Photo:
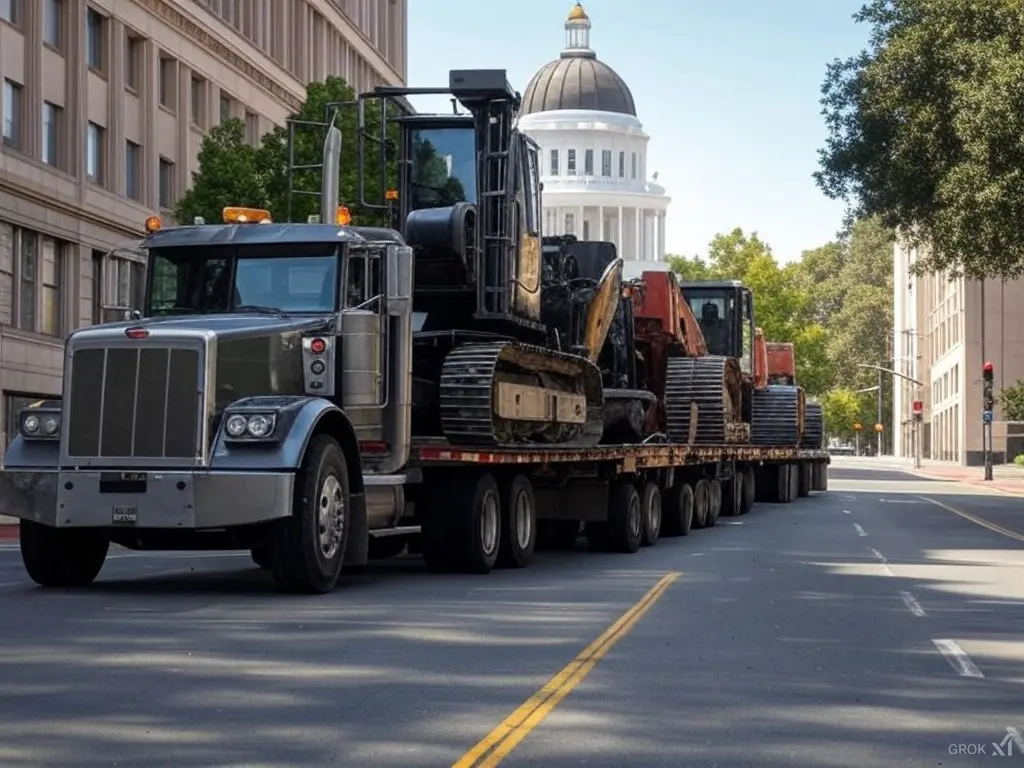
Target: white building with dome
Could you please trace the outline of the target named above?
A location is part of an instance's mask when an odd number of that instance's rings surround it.
[[[669,269],[664,260],[666,215],[670,200],[663,188],[647,178],[647,147],[649,139],[638,118],[633,97],[626,83],[611,67],[599,60],[590,45],[591,22],[580,2],[575,3],[566,22],[566,47],[558,58],[545,65],[533,77],[524,91],[519,126],[540,145],[544,235],[572,234],[581,239],[612,241],[626,262],[626,277],[631,277],[646,269]]]

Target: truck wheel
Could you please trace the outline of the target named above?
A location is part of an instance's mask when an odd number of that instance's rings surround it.
[[[660,490],[657,484],[652,482],[648,482],[644,485],[642,502],[643,522],[641,540],[642,546],[651,546],[656,543],[660,535],[662,524],[662,498]]]
[[[799,465],[798,488],[798,496],[802,498],[810,497],[811,492],[811,471],[812,467],[809,463],[805,462]]]
[[[745,478],[744,473],[736,471],[733,475],[731,479],[724,484],[722,489],[723,499],[721,513],[722,516],[734,517],[742,514],[743,497],[745,492],[744,483]]]
[[[708,504],[707,527],[715,527],[721,511],[723,494],[720,480],[713,478],[708,481]]]
[[[743,470],[743,482],[741,510],[740,514],[748,514],[752,509],[754,505],[756,496],[756,474],[753,467],[748,467]]]
[[[615,485],[609,500],[608,521],[606,531],[608,545],[615,552],[634,553],[640,549],[643,532],[643,515],[641,499],[633,483],[622,481]]]
[[[78,529],[62,529],[45,526],[36,522],[22,519],[19,523],[19,541],[23,564],[30,578],[42,587],[86,587],[92,583],[104,565],[109,548],[109,541],[90,531]]]
[[[313,436],[296,479],[293,515],[279,521],[272,539],[273,552],[271,569],[274,581],[282,592],[325,594],[333,590],[340,575],[350,528],[350,487],[345,457],[338,443],[327,434]]]
[[[661,535],[669,537],[682,536],[688,536],[693,522],[694,504],[693,487],[683,481],[666,490],[662,497],[662,528]]]
[[[537,537],[536,503],[531,481],[524,475],[516,475],[508,486],[505,495],[506,505],[501,519],[502,527],[499,546],[498,563],[502,568],[524,568],[531,562],[536,547]]]
[[[707,479],[702,478],[695,483],[694,488],[694,514],[693,527],[697,529],[701,529],[707,526],[708,522],[709,504],[709,487]]]
[[[473,573],[489,573],[496,563],[500,547],[502,522],[500,492],[497,482],[491,473],[482,473],[475,484],[463,488],[455,502],[450,508],[451,522],[451,554],[454,564],[461,570]]]

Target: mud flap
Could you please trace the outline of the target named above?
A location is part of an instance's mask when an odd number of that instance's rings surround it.
[[[369,538],[366,511],[365,494],[350,494],[350,502],[352,515],[345,554],[343,562],[343,569],[360,568],[366,565],[368,561]]]

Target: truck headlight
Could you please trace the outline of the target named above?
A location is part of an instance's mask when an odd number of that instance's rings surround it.
[[[61,417],[58,412],[32,409],[22,412],[20,420],[20,432],[25,439],[56,439],[60,436]]]
[[[224,423],[225,434],[227,439],[238,442],[271,440],[276,439],[275,430],[277,423],[276,413],[234,413],[227,416]]]

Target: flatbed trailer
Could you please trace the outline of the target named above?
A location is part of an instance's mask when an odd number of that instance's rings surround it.
[[[525,567],[536,549],[572,548],[582,533],[592,549],[633,553],[664,536],[685,536],[694,528],[714,527],[719,517],[747,514],[756,501],[784,504],[827,488],[828,451],[786,447],[685,445],[668,443],[587,447],[476,448],[421,440],[412,444],[406,490],[412,517],[403,521],[421,533],[419,548],[434,569],[488,572],[495,566]],[[388,530],[370,531],[371,538],[388,536]]]

